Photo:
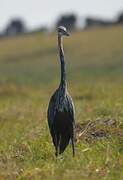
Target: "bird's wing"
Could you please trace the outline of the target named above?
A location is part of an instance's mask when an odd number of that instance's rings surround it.
[[[66,97],[67,99],[68,112],[70,113],[71,117],[73,120],[74,123],[75,119],[75,110],[72,98],[71,97],[68,93]]]
[[[49,128],[51,128],[54,120],[55,114],[55,105],[56,91],[51,98],[49,103],[47,115],[48,117],[48,122]]]

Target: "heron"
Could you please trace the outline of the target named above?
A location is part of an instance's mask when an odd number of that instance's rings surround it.
[[[69,34],[66,29],[65,27],[61,26],[58,28],[57,34],[58,32],[58,50],[60,59],[61,71],[61,78],[59,86],[51,97],[50,100],[48,108],[47,117],[48,115],[48,122],[49,128],[53,143],[55,147],[55,155],[58,156],[58,155],[63,153],[70,142],[71,142],[72,147],[72,151],[73,157],[75,154],[74,136],[75,120],[75,114],[74,105],[71,97],[68,92],[67,87],[66,75],[65,64],[64,54],[63,45],[63,37],[68,36],[69,36]]]

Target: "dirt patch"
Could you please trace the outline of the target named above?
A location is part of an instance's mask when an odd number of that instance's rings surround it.
[[[123,137],[123,129],[119,128],[118,129],[118,124],[116,120],[114,119],[98,119],[94,121],[90,121],[83,123],[77,123],[75,127],[76,141],[77,142],[78,142],[82,140],[86,140],[84,141],[91,142],[93,140],[97,140],[97,139],[109,137],[109,135],[113,135],[111,134],[118,136]]]

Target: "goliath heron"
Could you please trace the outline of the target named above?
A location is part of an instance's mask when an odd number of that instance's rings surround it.
[[[69,36],[69,35],[65,27],[61,26],[59,27],[58,28],[58,47],[60,59],[61,69],[61,79],[60,84],[58,88],[52,96],[49,103],[48,112],[48,123],[50,131],[52,138],[53,143],[55,147],[56,152],[56,156],[59,154],[63,153],[70,141],[71,140],[73,156],[75,155],[74,144],[74,122],[75,124],[74,115],[74,107],[73,102],[71,97],[68,93],[67,88],[66,76],[65,67],[64,54],[62,40],[63,40],[63,36]]]

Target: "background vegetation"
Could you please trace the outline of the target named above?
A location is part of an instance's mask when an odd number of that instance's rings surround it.
[[[123,30],[122,26],[108,28],[96,29],[75,33],[64,40],[65,44],[65,52],[66,60],[68,85],[69,91],[73,98],[76,110],[76,122],[83,123],[89,121],[94,121],[98,119],[105,119],[107,118],[116,120],[117,126],[113,129],[108,137],[99,138],[95,140],[87,141],[83,137],[76,145],[76,156],[74,159],[69,146],[63,156],[56,159],[54,154],[54,150],[48,130],[46,114],[49,98],[59,84],[60,69],[59,65],[56,42],[57,40],[56,35],[49,36],[45,36],[39,33],[31,35],[5,39],[0,39],[0,179],[48,179],[52,180],[59,179],[101,179],[123,179],[123,135],[122,131],[123,125],[123,43],[122,38]]]

